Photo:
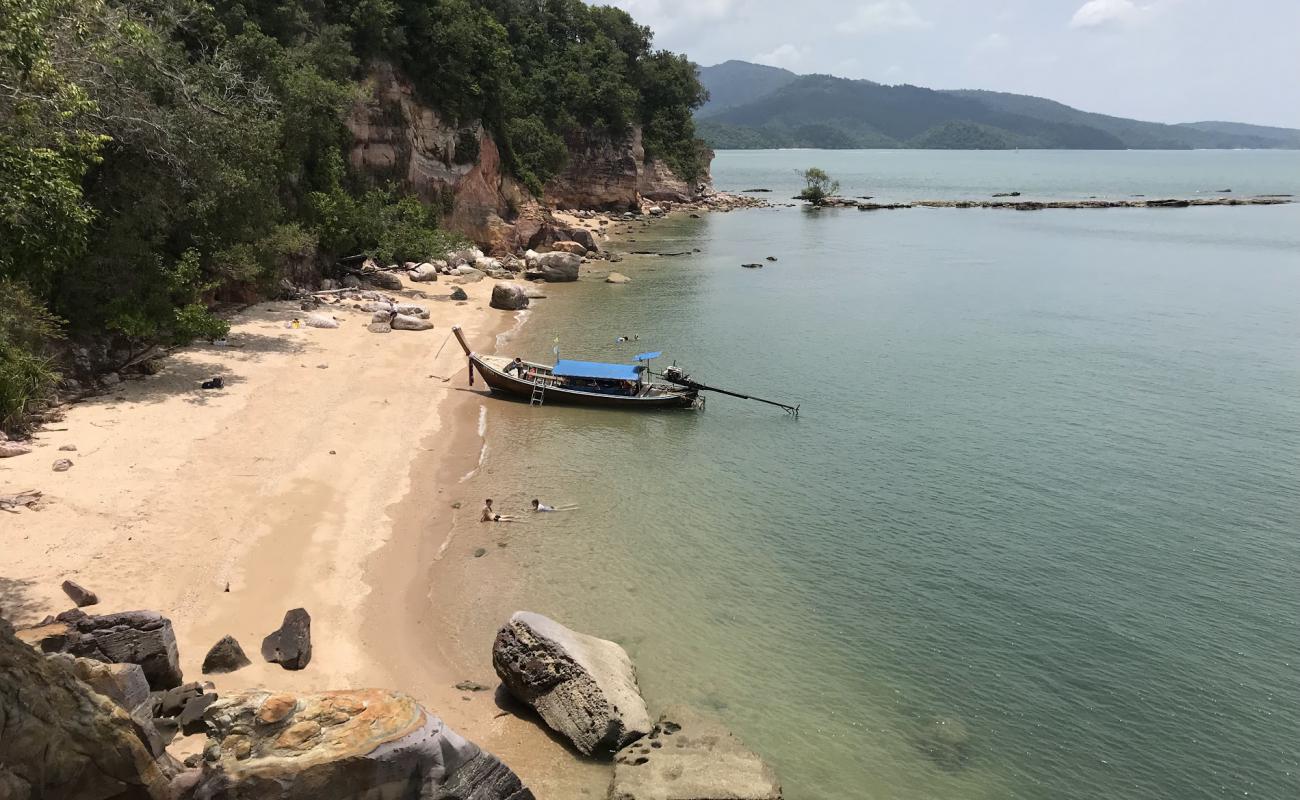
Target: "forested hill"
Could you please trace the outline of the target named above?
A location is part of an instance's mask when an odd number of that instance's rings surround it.
[[[733,61],[701,69],[700,75],[706,89],[725,100],[708,102],[697,114],[701,135],[715,148],[766,148],[770,147],[992,149],[1031,148],[1098,149],[1300,148],[1300,131],[1232,123],[1210,122],[1170,126],[1080,111],[1060,103],[1036,97],[988,91],[942,91],[907,85],[894,86],[822,75],[800,75],[764,66]]]
[[[412,82],[422,104],[462,132],[455,158],[476,160],[480,137],[492,137],[505,171],[534,194],[566,165],[570,138],[624,140],[640,129],[645,150],[688,181],[706,170],[691,113],[705,99],[693,65],[680,55],[652,49],[651,32],[622,11],[573,0],[0,0],[0,281],[0,428],[15,425],[24,407],[58,381],[51,342],[60,337],[116,336],[131,342],[180,342],[221,333],[225,324],[208,312],[213,299],[266,296],[286,279],[311,280],[344,255],[366,253],[385,260],[424,259],[443,248],[449,237],[438,228],[443,209],[402,193],[410,189],[352,173],[347,156],[352,140],[344,121],[364,90],[362,80],[372,62],[392,63]]]

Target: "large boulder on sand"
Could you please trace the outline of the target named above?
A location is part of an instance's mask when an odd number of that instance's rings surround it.
[[[520,310],[528,307],[530,299],[521,287],[512,283],[498,283],[493,288],[490,303],[490,307],[505,310]]]
[[[211,647],[204,659],[201,669],[204,674],[233,672],[251,664],[238,641],[232,635],[226,635]]]
[[[574,254],[562,252],[552,252],[541,254],[533,254],[527,263],[528,272],[548,282],[562,282],[577,281],[582,258]]]
[[[181,685],[182,678],[176,641],[170,620],[153,611],[132,611],[101,615],[89,615],[75,609],[45,620],[37,626],[17,631],[18,638],[46,653],[60,652],[108,663],[127,663],[140,665],[152,689],[166,689]]]
[[[403,289],[403,285],[400,279],[394,273],[383,271],[376,271],[365,276],[366,280],[376,287],[391,291],[399,291]]]
[[[111,700],[75,678],[71,672],[19,641],[6,621],[0,622],[0,798],[168,798],[168,784],[179,765],[167,755],[149,750],[148,738],[141,726]]]
[[[590,230],[579,227],[575,227],[568,230],[569,239],[579,244],[587,251],[597,251],[600,249],[595,237]]]
[[[719,722],[684,707],[675,707],[667,710],[647,736],[632,743],[617,753],[610,800],[780,800],[783,795],[774,771],[737,739]]]
[[[625,649],[613,642],[580,634],[538,613],[517,611],[498,633],[493,646],[493,666],[510,693],[536,710],[549,727],[566,737],[582,754],[607,758],[629,743],[651,731],[651,721],[637,683],[634,669]]]
[[[418,331],[430,330],[434,328],[434,324],[427,319],[422,319],[416,316],[398,313],[394,315],[389,324],[393,330]]]
[[[202,771],[193,796],[213,800],[313,800],[326,797],[339,800],[530,800],[534,797],[514,773],[494,756],[463,738],[405,694],[374,690],[328,692],[295,696],[258,690],[223,698],[208,708],[205,715],[209,732]]]
[[[305,668],[310,661],[312,653],[310,631],[311,617],[304,608],[296,608],[286,612],[281,627],[264,638],[261,647],[262,656],[266,661],[279,664],[286,669],[297,670]]]
[[[408,273],[408,277],[415,282],[436,282],[440,268],[446,266],[445,262],[424,262],[411,269]]]

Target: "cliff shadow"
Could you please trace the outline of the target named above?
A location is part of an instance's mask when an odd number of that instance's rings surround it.
[[[35,585],[33,581],[0,576],[0,617],[16,625],[19,621],[38,616],[41,609],[40,605],[31,597],[31,587]]]

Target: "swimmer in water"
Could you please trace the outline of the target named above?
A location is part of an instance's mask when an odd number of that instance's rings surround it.
[[[533,512],[550,512],[576,510],[579,507],[573,504],[556,507],[551,506],[541,503],[539,499],[533,499],[532,504]]]

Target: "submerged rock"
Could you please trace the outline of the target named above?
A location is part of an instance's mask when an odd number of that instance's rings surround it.
[[[683,706],[667,709],[647,736],[634,742],[618,752],[609,800],[781,800],[782,791],[774,771],[717,721]]]
[[[517,611],[498,633],[493,648],[493,666],[510,693],[536,710],[549,727],[566,737],[582,754],[608,758],[625,745],[651,731],[651,721],[637,683],[634,668],[624,649],[614,642],[580,634],[538,613]]]
[[[631,282],[631,279],[627,276],[618,272],[611,272],[606,277],[605,282],[611,284],[626,284]]]
[[[373,689],[298,695],[253,691],[219,700],[206,711],[210,737],[204,752],[206,763],[194,795],[211,800],[301,800],[326,797],[337,800],[527,800],[534,797],[514,773],[494,756],[463,738],[405,694]]]
[[[281,627],[267,636],[263,641],[261,648],[262,657],[267,661],[280,664],[284,669],[297,670],[305,668],[310,661],[312,653],[310,633],[310,615],[301,607],[286,612]]]
[[[972,749],[970,732],[960,720],[949,718],[932,719],[915,738],[916,747],[943,769],[950,771],[957,771],[962,769],[970,758]]]

